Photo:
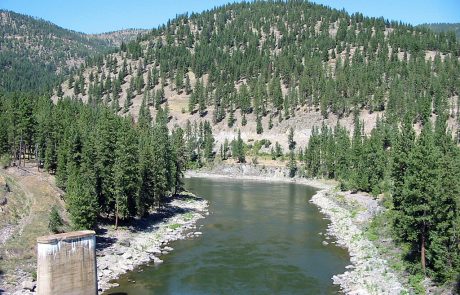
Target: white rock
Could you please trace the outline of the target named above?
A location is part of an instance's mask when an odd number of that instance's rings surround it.
[[[27,281],[23,281],[22,284],[23,289],[27,290],[32,291],[34,290],[36,286],[36,282],[34,282],[30,280],[25,280]]]
[[[122,256],[124,259],[131,259],[132,258],[132,254],[129,252],[124,253]]]

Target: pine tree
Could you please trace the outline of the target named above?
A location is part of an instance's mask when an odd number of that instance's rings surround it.
[[[147,98],[145,94],[144,96],[139,110],[138,121],[138,125],[140,129],[147,130],[151,125],[152,120],[152,116],[151,116],[147,101]]]
[[[263,133],[263,129],[261,120],[261,116],[257,116],[256,121],[256,132],[257,134],[261,134]]]
[[[242,120],[241,124],[242,126],[246,126],[247,122],[246,115],[244,112],[242,116]]]
[[[125,219],[134,215],[136,211],[135,204],[137,197],[138,187],[139,181],[138,176],[137,137],[134,131],[130,127],[130,118],[126,118],[122,123],[119,130],[118,139],[116,144],[114,170],[114,184],[115,214],[115,226],[117,229],[119,219]]]
[[[241,137],[241,132],[242,131],[238,130],[238,135],[237,139],[232,142],[232,155],[235,160],[237,160],[238,163],[245,163],[245,156],[244,145],[243,141]]]
[[[288,138],[288,144],[289,150],[293,151],[295,149],[296,143],[294,140],[294,130],[291,126],[289,129]]]
[[[213,150],[214,146],[214,138],[212,132],[212,128],[209,122],[205,120],[204,129],[204,157],[209,161],[213,159],[214,158],[214,154]]]
[[[66,198],[68,209],[72,222],[72,227],[75,229],[93,229],[96,225],[98,213],[98,204],[95,189],[95,176],[90,166],[91,156],[91,147],[87,146],[83,152],[83,159],[81,163],[71,162],[68,163],[68,179],[66,189]]]
[[[171,166],[168,160],[169,154],[170,155],[168,142],[169,142],[167,131],[159,124],[154,125],[153,136],[154,140],[152,145],[153,153],[153,159],[152,166],[154,170],[154,184],[153,188],[154,200],[155,204],[159,207],[162,203],[164,198],[167,194],[171,183],[169,182],[173,180],[168,179],[168,173],[170,173]]]
[[[185,84],[184,87],[186,95],[189,95],[191,92],[191,88],[190,79],[188,74],[186,74]]]
[[[140,186],[136,201],[137,213],[140,216],[145,216],[148,212],[150,208],[154,203],[154,196],[153,192],[154,186],[154,176],[155,172],[152,165],[153,161],[152,139],[148,132],[144,130],[140,138],[139,145],[139,182]]]
[[[186,145],[184,137],[184,131],[179,127],[174,130],[172,137],[173,142],[174,164],[174,179],[173,183],[174,193],[177,194],[183,190],[183,173],[185,169],[187,161]]]
[[[234,124],[236,120],[235,121],[234,115],[234,111],[232,107],[231,107],[229,111],[229,115],[227,124],[229,128],[233,127]]]
[[[413,150],[409,155],[407,171],[404,181],[404,188],[401,195],[402,203],[402,210],[403,214],[399,215],[405,239],[411,244],[412,250],[420,255],[420,260],[423,271],[426,271],[427,263],[431,265],[431,241],[433,228],[436,223],[435,211],[437,199],[441,190],[441,178],[440,156],[438,148],[435,145],[431,124],[428,122],[423,128],[420,136]]]
[[[289,158],[288,168],[289,172],[289,177],[291,177],[291,178],[295,176],[297,172],[297,164],[295,155],[294,150],[291,149],[290,151]]]

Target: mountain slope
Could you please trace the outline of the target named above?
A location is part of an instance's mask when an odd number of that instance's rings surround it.
[[[47,21],[9,11],[0,10],[0,90],[10,91],[19,90],[44,90],[57,80],[56,74],[68,72],[71,68],[78,67],[86,57],[99,53],[105,53],[115,48],[121,41],[134,39],[143,31],[135,30],[129,30],[97,35],[88,35],[64,29]]]
[[[124,43],[128,43],[133,40],[135,40],[138,36],[148,32],[150,30],[140,29],[125,29],[121,30],[97,34],[90,34],[86,36],[101,40],[109,46],[120,47]]]
[[[423,24],[418,27],[426,27],[434,31],[439,33],[442,32],[446,33],[449,32],[454,32],[456,36],[457,39],[460,39],[460,23],[431,23],[427,24]]]
[[[418,125],[445,112],[451,115],[450,126],[456,128],[457,104],[459,89],[459,45],[454,36],[437,34],[425,28],[421,29],[380,18],[368,18],[359,13],[351,15],[340,11],[302,1],[284,2],[262,2],[233,4],[211,10],[201,14],[183,15],[122,48],[119,52],[89,61],[71,80],[62,84],[53,99],[67,95],[80,98],[92,104],[107,103],[121,114],[130,113],[137,119],[144,104],[154,117],[158,107],[168,107],[171,116],[170,125],[187,126],[187,121],[195,122],[211,121],[218,145],[234,137],[238,128],[246,141],[268,139],[272,142],[278,141],[287,147],[287,130],[294,125],[296,141],[306,144],[314,126],[324,123],[333,127],[339,122],[352,130],[354,114],[364,120],[365,131],[370,132],[379,117],[385,115],[390,122],[397,123],[406,115],[412,116]]]

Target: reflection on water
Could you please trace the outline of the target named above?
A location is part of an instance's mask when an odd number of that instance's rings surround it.
[[[326,231],[327,222],[315,206],[308,202],[315,190],[306,186],[291,184],[247,181],[219,180],[193,178],[186,180],[186,185],[189,190],[210,201],[210,216],[200,221],[202,236],[193,240],[179,241],[172,244],[175,250],[162,258],[165,262],[159,266],[145,266],[122,277],[118,282],[121,286],[110,290],[109,294],[279,294],[336,294],[339,288],[332,284],[331,276],[343,272],[350,259],[345,250],[330,244],[326,246],[322,245],[322,237],[317,233]]]

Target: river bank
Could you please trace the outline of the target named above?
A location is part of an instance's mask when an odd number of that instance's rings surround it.
[[[260,167],[247,164],[242,165],[222,165],[216,166],[211,169],[207,169],[190,171],[186,171],[185,178],[195,177],[199,177],[223,179],[234,179],[251,180],[269,182],[283,182],[296,183],[311,186],[320,189],[333,189],[338,184],[334,181],[330,180],[321,180],[302,178],[297,177],[293,178],[288,177],[288,173],[287,169],[280,167]]]
[[[287,169],[279,167],[260,167],[252,165],[220,165],[215,167],[198,171],[188,171],[185,177],[198,177],[252,180],[272,182],[291,182],[310,186],[320,189],[309,201],[318,206],[320,210],[331,221],[327,231],[324,235],[327,240],[329,235],[335,239],[337,244],[347,249],[349,253],[351,263],[343,274],[337,274],[332,279],[335,284],[339,285],[345,294],[403,294],[407,291],[401,283],[398,277],[389,266],[387,261],[381,257],[376,246],[365,236],[365,228],[369,226],[375,216],[384,210],[379,201],[364,193],[336,192],[337,183],[330,181],[300,178],[289,178]],[[327,244],[328,240],[323,242]]]
[[[190,193],[185,193],[178,197],[173,197],[168,204],[157,213],[153,213],[150,217],[143,219],[141,223],[124,228],[120,228],[116,231],[112,228],[108,226],[102,228],[103,234],[97,234],[97,253],[98,283],[99,291],[102,292],[118,284],[110,282],[116,279],[121,275],[136,268],[137,267],[149,263],[162,264],[161,256],[174,250],[167,245],[172,241],[200,236],[202,233],[196,230],[196,222],[208,214],[208,202],[201,198],[197,197]]]
[[[351,265],[346,268],[349,270],[342,274],[335,275],[333,278],[334,284],[338,284],[346,294],[403,294],[407,291],[400,282],[397,274],[389,267],[389,263],[382,257],[374,243],[367,238],[364,230],[371,222],[374,217],[383,210],[376,200],[365,194],[345,192],[336,192],[330,189],[320,191],[312,197],[311,202],[319,207],[321,212],[326,215],[331,222],[328,228],[328,234],[336,238],[337,244],[347,248],[350,255]]]

